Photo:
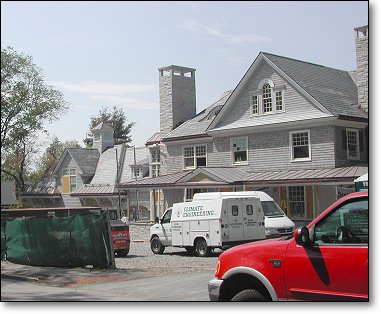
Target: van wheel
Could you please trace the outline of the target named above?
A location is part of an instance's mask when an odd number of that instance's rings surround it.
[[[206,239],[199,239],[196,245],[196,252],[199,257],[205,257],[209,256],[211,252],[211,248],[208,246],[205,240]]]
[[[161,254],[163,253],[165,248],[160,241],[158,237],[153,237],[155,238],[152,238],[150,243],[151,249],[154,254]]]
[[[266,300],[263,295],[256,290],[252,289],[246,289],[248,290],[244,290],[236,294],[231,300],[231,301],[240,302],[244,302],[257,301],[261,302],[266,301]]]

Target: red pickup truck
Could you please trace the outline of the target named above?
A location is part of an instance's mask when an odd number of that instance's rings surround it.
[[[275,301],[298,300],[321,301],[368,301],[368,277],[369,273],[368,258],[368,191],[350,194],[338,200],[320,215],[305,227],[299,228],[295,231],[293,236],[254,242],[238,246],[227,250],[220,255],[215,272],[215,278],[210,281],[208,285],[209,297],[211,301]]]

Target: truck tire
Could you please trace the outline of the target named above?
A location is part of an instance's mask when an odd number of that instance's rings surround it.
[[[165,248],[160,241],[158,237],[155,237],[151,239],[150,243],[151,249],[154,254],[162,254],[164,252]]]
[[[205,257],[209,256],[211,252],[211,248],[208,246],[206,240],[202,238],[197,241],[196,248],[196,252],[199,257]]]
[[[257,301],[261,302],[266,301],[265,297],[260,293],[256,290],[252,289],[246,289],[248,290],[244,290],[236,294],[231,300],[231,301],[236,302],[244,302]]]

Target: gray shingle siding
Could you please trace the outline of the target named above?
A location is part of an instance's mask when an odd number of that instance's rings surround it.
[[[238,169],[249,172],[269,170],[300,170],[301,168],[308,169],[335,167],[335,128],[331,126],[310,128],[311,153],[312,157],[312,161],[295,162],[291,162],[291,155],[289,143],[289,131],[275,131],[251,134],[248,134],[248,146],[249,150],[248,155],[249,161],[248,165],[236,165]],[[232,154],[230,146],[231,137],[219,137],[214,139],[214,143],[208,143],[207,167],[224,167],[235,166],[232,162]],[[183,164],[182,147],[172,145],[168,147],[168,156],[167,160],[169,173],[182,171]],[[300,130],[296,127],[295,131]],[[201,142],[198,144],[206,144]]]

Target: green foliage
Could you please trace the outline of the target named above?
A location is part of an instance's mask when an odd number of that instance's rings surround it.
[[[18,198],[25,188],[25,184],[30,174],[32,156],[37,154],[38,150],[36,146],[35,134],[43,129],[44,123],[56,121],[67,112],[68,108],[62,93],[46,83],[42,74],[42,70],[35,65],[31,56],[16,52],[12,47],[7,47],[6,49],[2,48],[1,53],[1,178],[14,180],[16,185],[16,194]]]
[[[56,120],[66,112],[68,108],[61,92],[46,84],[42,75],[42,70],[33,63],[32,57],[16,52],[10,47],[1,50],[1,154],[8,152],[12,152],[18,144],[18,142],[29,137],[37,131],[42,130],[44,123]]]
[[[114,128],[114,141],[115,145],[122,144],[127,144],[131,142],[131,138],[130,134],[132,127],[136,124],[133,122],[126,124],[127,120],[122,108],[118,109],[115,105],[111,112],[107,107],[103,107],[99,112],[99,116],[92,116],[91,121],[89,126],[91,130],[98,125],[103,122],[109,125]],[[92,145],[92,139],[85,139],[84,142],[88,145]]]

